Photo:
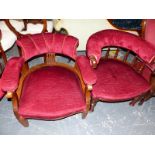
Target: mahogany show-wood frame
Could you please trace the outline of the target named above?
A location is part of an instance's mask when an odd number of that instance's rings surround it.
[[[41,32],[41,33],[46,32],[47,32],[47,20],[45,19],[23,19],[24,25],[24,29],[22,30],[27,30],[27,24],[30,23],[36,24],[41,23],[43,24],[43,28]],[[4,20],[6,24],[12,32],[16,35],[17,39],[21,38],[24,34],[21,33],[16,30],[12,25],[9,20],[10,19],[6,19]]]
[[[131,51],[126,49],[125,48],[126,52],[123,58],[124,59],[119,59],[118,56],[120,49],[123,49],[120,47],[113,47],[116,48],[114,56],[112,58],[109,54],[111,50],[112,51],[109,46],[108,48],[109,49],[104,51],[106,52],[105,56],[101,56],[103,57],[99,60],[102,61],[103,61],[107,59],[113,59],[115,60],[124,62],[124,65],[128,65],[133,68],[136,72],[142,75],[145,67],[149,69],[149,66],[141,59],[134,53]],[[134,98],[131,98],[127,100],[120,100],[123,101],[127,101],[131,100],[132,101],[128,104],[132,106],[134,106],[137,102],[139,106],[140,105],[141,105],[147,100],[153,96],[155,96],[155,72],[154,72],[150,70],[151,74],[149,81],[151,87],[151,91],[149,91]],[[109,102],[114,102],[114,100],[109,100],[101,98],[93,98],[92,96],[91,103],[91,107],[90,111],[94,111],[94,107],[95,107],[98,101]],[[98,66],[96,59],[94,56],[90,56],[92,57],[89,57],[90,61],[91,64],[94,69]],[[130,64],[127,60],[131,52],[134,57],[134,58]],[[151,63],[155,63],[155,58],[154,58]]]
[[[10,99],[12,99],[13,111],[17,119],[23,126],[28,127],[29,125],[28,121],[27,119],[23,117],[18,114],[19,101],[21,96],[23,86],[25,78],[34,71],[46,66],[57,66],[62,67],[65,69],[69,70],[78,76],[81,86],[83,94],[84,94],[86,101],[86,111],[82,113],[82,118],[84,119],[87,115],[87,114],[90,109],[91,94],[90,94],[92,87],[89,85],[85,85],[84,81],[83,80],[79,69],[75,60],[75,64],[73,67],[68,65],[64,63],[57,62],[55,58],[55,56],[58,54],[49,53],[44,55],[44,63],[34,66],[30,68],[29,67],[28,62],[25,62],[25,64],[23,66],[19,83],[17,90],[13,92],[7,92],[6,97]],[[74,112],[72,115],[75,114]],[[62,117],[65,118],[66,116]],[[60,117],[59,119],[61,119]]]

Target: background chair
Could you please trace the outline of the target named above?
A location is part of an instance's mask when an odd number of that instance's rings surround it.
[[[40,19],[24,19],[23,22],[24,28],[21,30],[16,29],[10,21],[9,19],[6,19],[5,22],[10,29],[17,37],[18,38],[19,38],[24,35],[27,34],[34,34],[44,32],[52,32],[53,30],[53,22],[52,20]]]
[[[118,102],[122,101],[131,100],[130,105],[134,106],[138,102],[140,105],[146,100],[152,96],[154,96],[155,89],[154,82],[155,79],[153,74],[155,69],[154,63],[155,61],[155,47],[151,44],[139,37],[129,33],[121,31],[115,30],[103,30],[91,35],[87,43],[87,55],[90,60],[90,62],[96,73],[97,77],[97,82],[93,85],[92,94],[92,112],[98,100],[110,102]],[[117,48],[113,56],[110,53],[112,47]],[[105,47],[108,50],[104,50]]]
[[[1,45],[0,49],[1,48],[0,50],[4,52],[2,53],[5,53],[5,55],[3,55],[3,58],[5,62],[7,62],[7,58],[6,54],[8,50],[9,51],[14,45],[17,38],[15,34],[11,31],[7,25],[4,20],[0,20],[0,29],[2,34],[1,39]],[[10,20],[10,22],[13,26],[14,27],[19,31],[21,31],[24,27],[24,25],[22,20]]]
[[[85,118],[90,108],[90,95],[91,85],[96,82],[96,77],[94,74],[93,70],[90,66],[86,67],[88,60],[83,56],[77,57],[76,53],[76,49],[78,45],[78,40],[74,37],[60,34],[56,33],[39,33],[41,34],[30,35],[26,35],[17,40],[17,43],[21,50],[21,57],[16,57],[9,60],[3,73],[1,81],[1,86],[3,91],[7,93],[7,98],[12,98],[13,106],[13,110],[16,117],[21,124],[28,127],[28,118],[36,119],[51,120],[61,119],[76,113],[82,113],[83,118]],[[57,54],[66,56],[70,58],[75,61],[75,65],[71,66],[57,61],[56,56]],[[43,63],[32,67],[29,66],[29,61],[43,55],[45,55]]]
[[[144,20],[140,19],[108,19],[109,23],[112,24],[113,27],[115,27],[120,30],[131,31],[138,31],[136,32],[140,35],[138,36],[142,36],[142,31],[144,24]]]

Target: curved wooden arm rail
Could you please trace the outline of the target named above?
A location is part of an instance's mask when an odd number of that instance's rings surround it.
[[[96,33],[90,36],[87,43],[87,55],[89,58],[92,66],[96,72],[97,76],[97,80],[96,85],[93,86],[92,94],[91,109],[93,111],[97,101],[116,102],[132,100],[129,104],[133,106],[137,103],[140,105],[151,97],[155,95],[155,78],[154,74],[155,70],[155,48],[149,44],[139,37],[125,32],[114,30],[104,30]],[[126,80],[125,82],[119,80],[119,78]],[[130,79],[131,84],[130,82],[127,87],[127,82]],[[132,89],[135,92],[131,92]],[[116,93],[120,91],[120,94]],[[124,83],[126,86],[123,86]],[[102,50],[104,53],[103,55]],[[129,87],[130,89],[126,88]]]
[[[80,71],[77,66],[76,61],[76,48],[78,45],[78,40],[75,38],[71,36],[59,34],[45,33],[43,34],[31,35],[20,38],[17,42],[17,43],[21,50],[21,57],[25,58],[25,63],[22,68],[19,82],[17,90],[13,92],[8,91],[7,96],[8,98],[12,98],[13,106],[13,110],[16,117],[21,124],[26,127],[28,126],[28,121],[26,120],[30,118],[35,119],[43,119],[38,116],[34,117],[24,116],[19,113],[20,107],[21,103],[22,105],[21,99],[23,95],[23,91],[25,90],[25,81],[27,81],[29,77],[38,71],[44,70],[46,68],[61,68],[61,70],[68,70],[63,73],[66,73],[67,73],[67,76],[71,75],[71,80],[71,81],[76,82],[72,80],[74,77],[76,81],[77,80],[80,85],[78,87],[81,92],[80,91],[81,97],[83,99],[76,99],[76,94],[79,98],[79,92],[77,92],[77,83],[70,85],[73,86],[69,89],[70,91],[69,92],[74,90],[76,93],[72,96],[71,97],[69,93],[67,96],[69,97],[63,101],[68,101],[69,104],[72,100],[67,100],[74,97],[75,99],[73,106],[70,110],[73,108],[73,112],[65,112],[64,116],[58,117],[51,115],[51,118],[45,116],[44,120],[55,120],[64,118],[77,113],[82,113],[82,118],[86,117],[88,112],[90,109],[90,102],[91,98],[90,96],[90,92],[92,88],[90,84],[88,86],[84,83],[83,78]],[[61,55],[66,56],[71,59],[75,61],[75,65],[71,66],[62,62],[58,62],[56,61],[56,57],[57,55]],[[44,58],[44,62],[41,64],[34,66],[30,68],[28,65],[28,62],[40,56]],[[60,88],[62,87],[62,92],[58,92],[63,95],[62,96],[60,100],[61,102],[63,97],[64,95],[65,97],[63,90],[67,88],[63,88],[69,86],[65,86],[61,85]],[[62,53],[53,52],[49,52],[51,51],[49,45],[50,45],[53,51],[58,51],[54,49],[58,49],[59,48]],[[46,86],[49,83],[45,83],[45,87],[46,91],[49,91],[49,87],[51,89],[57,89],[49,86],[47,90]],[[34,53],[29,53],[32,51],[26,49],[30,47],[34,49],[33,50]],[[42,45],[36,42],[42,40],[43,39]],[[54,85],[56,82],[56,78],[54,81],[50,79],[53,83]],[[60,72],[53,72],[52,76],[54,73],[59,75]],[[65,75],[61,74],[62,78],[66,77],[66,74]],[[27,39],[28,45],[27,42],[26,44],[24,39]],[[55,87],[59,86],[61,84],[56,84]],[[85,105],[83,105],[83,100],[84,98]],[[49,94],[43,94],[44,96],[49,95]],[[34,40],[31,44],[30,40]],[[54,95],[50,94],[50,95],[51,98]],[[55,97],[52,101],[56,101]],[[78,103],[78,101],[82,101],[82,103]],[[62,102],[61,105],[66,104]],[[33,48],[33,46],[37,47],[38,48]],[[42,46],[37,46],[37,44]],[[45,75],[45,77],[47,76],[49,75]],[[35,38],[38,37],[37,39]],[[59,41],[61,42],[56,42]],[[42,53],[39,52],[41,51]],[[5,86],[8,87],[10,86]],[[40,88],[35,88],[38,89]]]

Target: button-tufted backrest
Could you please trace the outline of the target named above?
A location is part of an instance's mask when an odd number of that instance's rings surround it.
[[[90,56],[94,56],[96,59],[98,63],[101,57],[101,49],[105,47],[112,46],[120,47],[125,48],[132,51],[136,54],[143,60],[148,63],[151,63],[153,59],[154,61],[155,55],[155,49],[152,45],[141,38],[137,36],[126,32],[115,30],[103,30],[91,35],[88,40],[86,48],[87,50],[87,54],[90,58]]]
[[[63,54],[72,58],[72,59],[76,59],[77,54],[75,53],[77,52],[76,49],[78,45],[78,39],[72,36],[56,33],[42,33],[38,34],[30,35],[25,35],[19,39],[17,40],[17,44],[20,48],[21,46],[22,54],[23,58],[26,60],[38,55],[48,53],[56,53]]]

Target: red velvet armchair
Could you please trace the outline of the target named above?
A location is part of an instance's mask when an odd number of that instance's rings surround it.
[[[7,93],[7,98],[12,98],[13,106],[13,110],[16,117],[20,123],[26,127],[29,125],[27,119],[31,118],[32,119],[54,120],[67,117],[76,113],[82,113],[82,117],[85,118],[87,114],[90,109],[90,91],[93,85],[96,81],[96,76],[93,71],[94,70],[90,67],[85,68],[85,64],[89,63],[89,60],[83,56],[77,57],[76,53],[76,49],[78,45],[78,39],[72,36],[69,36],[57,33],[41,33],[43,34],[26,35],[16,41],[21,50],[21,57],[16,57],[9,60],[2,76],[1,85],[3,91]],[[66,56],[70,58],[75,61],[75,66],[70,66],[64,63],[56,61],[55,56],[60,55]],[[44,56],[44,63],[34,66],[30,68],[27,62],[39,56]]]
[[[93,111],[96,104],[98,100],[109,102],[118,102],[122,101],[131,100],[130,105],[134,106],[137,102],[140,105],[146,100],[153,96],[155,91],[155,80],[154,76],[155,64],[155,46],[146,41],[139,37],[129,33],[121,31],[115,30],[105,30],[92,34],[88,40],[87,45],[87,56],[89,57],[91,66],[93,67],[95,72],[97,76],[97,82],[93,85],[92,92],[92,97],[91,110]],[[109,54],[113,51],[113,55]],[[122,56],[119,55],[122,54]]]

